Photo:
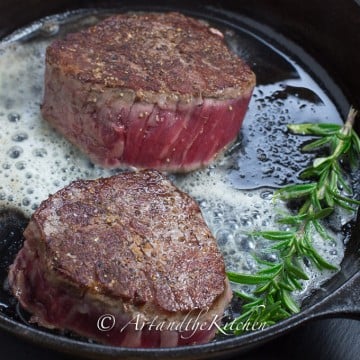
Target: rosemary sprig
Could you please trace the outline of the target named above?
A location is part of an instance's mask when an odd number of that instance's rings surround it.
[[[318,138],[303,146],[302,151],[310,151],[327,150],[328,155],[315,158],[311,166],[307,167],[300,175],[300,179],[308,181],[306,183],[290,185],[276,191],[275,198],[292,202],[296,201],[300,204],[297,213],[293,212],[281,217],[278,221],[282,224],[286,224],[291,228],[287,231],[259,231],[252,235],[262,237],[272,242],[269,250],[277,254],[277,260],[273,262],[266,261],[256,258],[260,268],[254,275],[227,272],[230,282],[255,286],[251,296],[240,292],[234,293],[243,300],[242,314],[237,318],[223,327],[223,331],[229,333],[240,334],[250,329],[244,324],[253,324],[252,330],[260,328],[256,324],[271,325],[300,311],[299,306],[293,297],[292,293],[303,288],[302,281],[309,279],[302,266],[305,257],[319,269],[337,270],[337,268],[325,260],[312,245],[312,238],[315,231],[325,240],[331,238],[321,222],[333,213],[337,206],[350,211],[355,211],[360,202],[352,198],[353,194],[343,166],[346,158],[353,168],[358,167],[360,152],[360,139],[353,129],[356,111],[351,108],[346,122],[343,126],[332,124],[310,124],[289,125],[288,129],[294,134],[318,136]]]

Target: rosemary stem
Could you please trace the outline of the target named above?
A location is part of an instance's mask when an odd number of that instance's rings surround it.
[[[345,128],[347,132],[351,132],[351,131],[353,128],[355,122],[355,118],[356,118],[358,112],[352,107],[351,107],[348,114],[347,119],[344,125],[344,130]]]

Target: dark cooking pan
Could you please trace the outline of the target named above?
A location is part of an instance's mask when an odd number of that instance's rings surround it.
[[[348,0],[344,1],[330,0],[293,1],[289,0],[225,1],[152,1],[151,5],[145,1],[66,1],[14,0],[10,1],[2,0],[0,4],[0,36],[4,37],[19,28],[45,16],[81,8],[117,8],[121,11],[128,10],[177,10],[236,26],[239,22],[245,28],[249,26],[269,41],[273,41],[282,49],[289,52],[314,74],[326,90],[340,114],[345,117],[350,104],[360,109],[360,89],[359,85],[360,73],[360,2],[356,0]],[[359,318],[360,314],[360,217],[350,225],[352,234],[347,244],[340,272],[307,298],[300,313],[265,330],[236,337],[222,339],[205,345],[153,350],[118,348],[99,345],[57,335],[31,327],[16,319],[0,313],[0,327],[5,330],[38,344],[73,354],[99,359],[104,358],[155,359],[194,359],[230,356],[254,347],[274,338],[303,323],[316,318],[341,316]],[[1,223],[1,240],[19,237],[26,220],[16,217]],[[260,73],[257,80],[266,82],[266,73]],[[359,120],[356,129],[360,131]]]

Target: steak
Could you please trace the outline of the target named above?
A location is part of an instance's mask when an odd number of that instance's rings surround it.
[[[34,213],[24,233],[25,242],[9,271],[9,285],[22,306],[32,314],[31,321],[48,328],[66,329],[106,344],[133,347],[159,347],[183,345],[206,342],[213,338],[223,313],[231,298],[231,291],[225,273],[223,260],[214,238],[205,224],[198,206],[192,198],[179,190],[162,175],[155,170],[132,173],[123,173],[110,178],[76,181],[48,198]]]
[[[88,155],[92,161],[105,167],[124,167],[151,168],[167,171],[184,172],[206,166],[237,137],[255,84],[255,75],[245,63],[236,54],[229,50],[220,31],[211,27],[205,22],[176,13],[126,13],[109,17],[96,25],[53,42],[46,50],[45,90],[42,108],[42,116],[70,141]]]

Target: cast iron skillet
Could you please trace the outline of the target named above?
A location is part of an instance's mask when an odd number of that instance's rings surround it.
[[[333,100],[344,118],[351,103],[360,109],[360,89],[358,83],[360,76],[360,52],[358,51],[360,43],[360,4],[358,0],[349,0],[343,1],[333,0],[323,1],[319,0],[301,1],[284,0],[228,1],[153,1],[151,5],[144,1],[73,1],[67,0],[46,2],[39,0],[2,0],[0,6],[0,38],[19,28],[45,16],[79,8],[94,7],[119,8],[119,10],[138,9],[194,11],[200,13],[206,13],[208,17],[221,15],[235,22],[237,13],[256,22],[260,26],[269,26],[278,33],[278,39],[287,39],[298,45],[298,56],[302,55],[301,48],[305,49],[307,54],[314,58],[341,90],[338,98]],[[341,316],[360,318],[360,217],[352,225],[352,236],[348,244],[340,272],[306,300],[302,312],[263,331],[201,345],[153,350],[118,348],[87,343],[58,336],[35,329],[13,320],[0,313],[0,327],[14,334],[36,343],[74,355],[79,355],[97,359],[114,358],[141,359],[145,358],[160,359],[206,359],[233,355],[259,345],[305,322],[316,318]],[[324,72],[324,83],[329,78]],[[15,224],[19,232],[22,225]],[[359,121],[356,130],[359,132]],[[6,234],[7,228],[2,227]]]

